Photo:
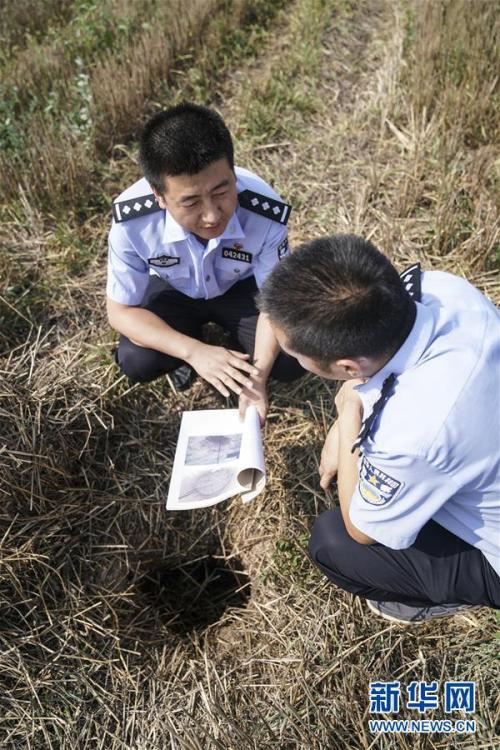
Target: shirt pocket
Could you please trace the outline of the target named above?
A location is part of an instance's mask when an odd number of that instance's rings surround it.
[[[190,265],[184,261],[178,264],[165,267],[151,266],[152,273],[158,276],[162,279],[172,288],[189,294],[190,288]]]
[[[250,262],[240,261],[218,255],[215,259],[214,264],[217,276],[222,279],[235,281],[253,274],[253,264]]]

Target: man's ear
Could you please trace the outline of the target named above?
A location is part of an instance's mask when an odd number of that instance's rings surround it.
[[[153,187],[152,189],[155,197],[159,205],[162,209],[166,210],[167,208],[165,201],[162,195]]]
[[[337,360],[332,364],[336,367],[344,370],[348,379],[365,377],[364,372],[363,363],[361,359],[350,359],[347,358],[343,359]]]

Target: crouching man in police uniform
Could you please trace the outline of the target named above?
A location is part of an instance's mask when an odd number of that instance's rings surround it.
[[[249,403],[255,404],[263,422],[267,411],[266,381],[270,375],[281,381],[292,381],[304,373],[296,360],[281,351],[265,314],[259,314],[253,297],[274,265],[288,254],[287,223],[291,208],[261,179],[245,169],[234,167],[232,138],[222,119],[213,111],[187,102],[157,114],[146,125],[140,141],[140,162],[145,176],[122,193],[113,205],[114,220],[109,237],[107,308],[110,325],[120,333],[117,363],[132,380],[145,383],[169,372],[177,389],[187,388],[194,370],[226,397],[232,391],[239,395],[242,415]],[[231,334],[231,349],[202,342],[202,325],[212,320]]]
[[[320,464],[321,486],[325,490],[336,475],[341,508],[323,512],[314,524],[309,549],[313,561],[339,586],[366,599],[371,610],[391,621],[418,623],[477,604],[500,608],[500,412],[499,397],[500,331],[498,310],[467,281],[444,272],[422,272],[417,264],[399,276],[389,261],[372,244],[354,236],[335,236],[304,245],[271,273],[262,289],[258,308],[269,316],[280,346],[307,369],[325,378],[346,381],[335,398],[337,417],[326,438]]]

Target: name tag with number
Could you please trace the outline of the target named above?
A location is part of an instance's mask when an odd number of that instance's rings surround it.
[[[233,248],[222,248],[222,257],[230,260],[243,262],[251,264],[252,263],[253,255],[252,253],[242,250],[237,250]]]

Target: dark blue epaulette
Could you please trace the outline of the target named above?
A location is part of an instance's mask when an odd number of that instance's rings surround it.
[[[114,202],[113,204],[113,215],[115,222],[119,223],[150,214],[161,209],[153,193],[127,200]]]
[[[284,225],[287,225],[291,210],[291,205],[247,189],[238,194],[238,200],[241,207]]]
[[[403,271],[400,275],[400,277],[404,284],[407,291],[411,298],[417,302],[421,302],[421,265],[417,262]]]

